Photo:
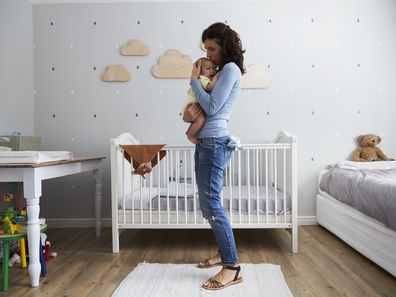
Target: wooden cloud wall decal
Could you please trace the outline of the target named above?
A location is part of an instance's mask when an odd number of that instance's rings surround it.
[[[244,89],[257,89],[266,88],[270,87],[272,83],[272,79],[270,75],[268,74],[263,66],[258,64],[252,64],[247,67],[246,68],[246,74],[242,76],[242,86],[240,86]]]
[[[110,82],[125,82],[131,80],[131,76],[127,69],[121,64],[117,64],[115,65],[111,65],[107,66],[105,71],[102,75],[101,77],[103,81]]]
[[[120,51],[121,55],[128,56],[145,56],[149,55],[149,47],[141,42],[139,39],[133,39],[121,47]]]
[[[164,55],[160,57],[157,64],[153,66],[152,71],[153,76],[157,78],[190,78],[192,69],[192,62],[191,58],[187,55],[182,55],[179,50],[175,49],[169,49]]]

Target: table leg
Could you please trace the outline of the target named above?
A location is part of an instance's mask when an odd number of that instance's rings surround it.
[[[95,207],[96,227],[96,235],[98,238],[101,234],[101,217],[102,197],[102,169],[96,169],[98,170],[94,170],[95,188]]]
[[[39,280],[41,268],[39,257],[39,250],[40,230],[38,216],[39,218],[39,199],[27,199],[27,208],[28,220],[27,224],[28,224],[27,230],[29,253],[29,264],[28,268],[31,281],[31,286],[36,288],[39,284]]]
[[[28,224],[27,231],[29,254],[29,263],[28,268],[32,287],[37,287],[39,283],[41,267],[40,263],[39,254],[40,233],[39,218],[40,207],[39,205],[41,193],[41,180],[35,172],[34,170],[25,170],[24,173],[24,189],[25,197],[27,201],[27,215],[28,217],[27,226]]]

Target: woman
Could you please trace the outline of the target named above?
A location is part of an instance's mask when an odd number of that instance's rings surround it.
[[[198,78],[201,69],[201,61],[194,62],[190,85],[199,103],[195,103],[186,109],[183,119],[187,120],[194,118],[202,112],[206,113],[206,121],[198,136],[199,142],[196,146],[195,157],[195,172],[198,186],[200,207],[203,215],[209,222],[217,242],[219,253],[197,265],[201,268],[207,268],[222,265],[222,270],[204,283],[202,287],[209,290],[218,290],[242,281],[234,237],[229,221],[221,204],[220,195],[222,189],[224,168],[230,159],[233,151],[232,147],[227,145],[230,141],[228,129],[228,121],[235,101],[240,92],[241,77],[245,72],[243,64],[243,53],[242,44],[238,34],[227,25],[220,23],[215,23],[202,32],[202,41],[207,51],[207,56],[219,69],[220,73],[216,84],[211,93],[207,93],[199,83]]]

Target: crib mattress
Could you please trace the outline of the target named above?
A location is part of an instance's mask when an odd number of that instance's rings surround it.
[[[240,192],[238,186],[223,186],[222,199],[222,203],[225,210],[241,211],[247,213],[249,209],[251,213],[257,212],[257,208],[260,213],[266,213],[266,209],[271,214],[275,213],[275,208],[277,214],[282,214],[286,205],[286,212],[290,209],[291,200],[289,195],[283,195],[285,194],[278,190],[275,192],[273,187],[268,187],[268,193],[265,186],[255,187],[257,186],[241,186]],[[121,196],[118,201],[119,203],[119,208],[129,210],[133,209],[137,210],[139,209],[146,210],[150,209],[150,203],[152,210],[177,210],[182,211],[186,209],[191,212],[200,209],[198,195],[196,194],[195,199],[192,191],[183,196],[180,193],[177,199],[175,193],[170,193],[169,198],[166,194],[166,188],[153,188],[145,187],[134,192],[133,199],[130,194],[125,195],[125,199]],[[268,194],[268,199],[266,198]]]

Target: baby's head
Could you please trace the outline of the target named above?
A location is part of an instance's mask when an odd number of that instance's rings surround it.
[[[212,78],[216,73],[215,66],[212,61],[207,58],[200,58],[201,64],[201,71],[200,75],[203,75],[209,78]]]

